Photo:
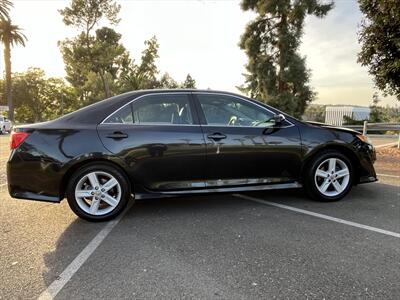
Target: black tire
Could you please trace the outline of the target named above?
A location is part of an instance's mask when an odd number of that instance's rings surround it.
[[[350,191],[353,185],[354,177],[354,172],[352,164],[348,157],[341,153],[337,151],[332,150],[328,150],[320,153],[315,156],[313,160],[308,163],[303,175],[304,176],[303,181],[305,189],[307,193],[312,199],[323,202],[328,202],[337,201],[341,199],[347,195]],[[346,188],[342,192],[337,195],[333,196],[328,196],[321,193],[317,186],[315,178],[315,174],[317,170],[318,166],[326,160],[332,158],[339,159],[346,164],[349,171],[349,180]]]
[[[66,193],[68,203],[72,211],[79,217],[86,220],[93,222],[107,221],[116,217],[124,210],[128,203],[131,197],[131,191],[129,182],[124,174],[117,168],[110,164],[104,163],[93,163],[84,166],[76,171],[71,177],[67,186]],[[93,172],[103,172],[107,173],[111,175],[116,179],[119,184],[121,188],[121,198],[118,204],[114,207],[112,211],[102,215],[94,215],[87,212],[82,209],[78,203],[75,197],[75,189],[80,180],[86,175]]]

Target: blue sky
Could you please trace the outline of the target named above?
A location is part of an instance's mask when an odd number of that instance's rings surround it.
[[[121,22],[115,29],[123,35],[122,41],[133,57],[139,60],[144,40],[156,35],[160,44],[160,57],[158,62],[161,72],[168,71],[172,77],[182,81],[189,72],[196,80],[199,88],[209,88],[237,92],[235,87],[243,82],[242,74],[245,70],[246,57],[237,45],[246,24],[254,15],[250,12],[241,11],[238,0],[205,1],[201,0],[186,1],[152,0],[122,0]],[[366,69],[357,64],[356,57],[360,47],[357,41],[358,25],[362,18],[356,0],[335,0],[335,7],[325,19],[308,16],[304,30],[303,43],[300,50],[307,58],[307,65],[312,71],[311,83],[318,95],[315,103],[324,104],[346,104],[369,105],[374,91],[372,80]],[[69,1],[59,0],[16,0],[12,13],[13,21],[24,29],[29,39],[27,47],[13,49],[13,71],[24,71],[30,66],[42,67],[49,76],[65,76],[62,58],[56,41],[76,35],[77,31],[64,25],[57,10],[66,6]],[[393,97],[383,98],[382,104],[396,105],[396,101]],[[1,61],[0,70],[4,66]]]

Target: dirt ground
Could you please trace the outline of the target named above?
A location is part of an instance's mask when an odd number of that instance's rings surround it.
[[[375,168],[377,171],[377,173],[381,173],[385,174],[394,175],[400,176],[400,151],[397,147],[394,147],[390,148],[384,148],[378,149],[376,150],[377,154],[377,160],[375,164]]]

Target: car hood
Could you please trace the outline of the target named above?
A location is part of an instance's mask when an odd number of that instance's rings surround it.
[[[357,131],[352,129],[337,126],[329,125],[324,123],[308,121],[306,123],[310,125],[316,126],[328,129],[345,132],[356,134],[360,134],[361,133]]]

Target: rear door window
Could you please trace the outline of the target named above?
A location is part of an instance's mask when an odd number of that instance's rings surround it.
[[[109,124],[126,124],[159,125],[189,125],[193,124],[193,118],[188,95],[186,94],[161,94],[157,95],[149,95],[134,101],[117,111],[105,120],[104,123]]]
[[[179,124],[188,125],[193,124],[193,119],[188,95],[184,94],[161,94],[159,95],[153,95],[147,96],[132,103],[133,115],[133,120],[134,124],[147,124],[168,125]]]

